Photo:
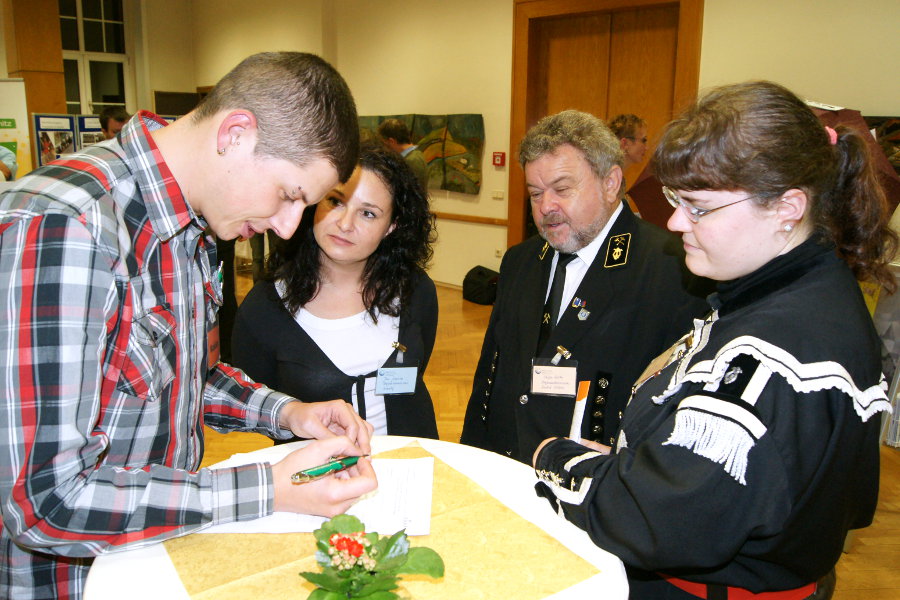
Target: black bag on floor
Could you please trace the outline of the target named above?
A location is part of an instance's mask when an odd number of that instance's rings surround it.
[[[486,305],[493,304],[496,297],[496,290],[499,273],[482,266],[475,266],[465,275],[463,283],[463,298],[474,303]]]

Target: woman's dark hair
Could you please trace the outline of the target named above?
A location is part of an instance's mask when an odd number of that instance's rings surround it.
[[[806,104],[786,88],[771,82],[753,81],[713,89],[667,126],[653,157],[655,174],[665,186],[683,190],[743,190],[753,195],[758,204],[769,205],[790,189],[801,189],[809,199],[808,213],[817,234],[834,242],[840,255],[849,265],[859,280],[879,282],[891,292],[897,287],[888,266],[897,248],[897,236],[888,226],[890,215],[882,187],[877,180],[866,142],[854,130],[838,126],[833,144],[829,133]]]
[[[360,168],[375,174],[387,188],[392,200],[392,222],[395,226],[394,230],[384,238],[368,259],[363,274],[362,298],[367,311],[375,321],[379,314],[397,316],[407,307],[417,275],[426,268],[433,254],[432,245],[436,239],[435,216],[430,212],[427,194],[406,162],[399,154],[379,146],[367,145],[362,148],[359,159]],[[313,229],[315,210],[306,210],[296,232],[289,241],[272,251],[268,263],[268,269],[274,279],[283,281],[284,286],[283,302],[292,314],[316,296],[321,282],[321,250],[315,239]]]

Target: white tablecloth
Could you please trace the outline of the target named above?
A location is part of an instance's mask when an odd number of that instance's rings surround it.
[[[426,439],[391,436],[379,436],[373,439],[373,454],[408,445],[415,440],[430,453],[469,477],[505,505],[543,530],[600,570],[599,574],[551,596],[552,600],[577,600],[595,596],[606,600],[625,600],[628,595],[628,587],[623,565],[617,557],[602,550],[592,543],[586,533],[556,515],[545,500],[536,496],[533,487],[536,480],[532,468],[494,453],[463,445]],[[137,549],[110,553],[98,557],[89,573],[83,600],[109,600],[127,597],[131,600],[190,600],[162,543]],[[264,448],[253,453],[239,454],[214,466],[232,466],[254,462],[276,462],[302,442]],[[205,532],[215,533],[214,527]]]

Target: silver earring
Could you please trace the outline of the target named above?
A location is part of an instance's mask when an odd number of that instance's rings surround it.
[[[793,225],[789,224],[785,224],[783,228],[785,232],[791,232],[793,228]]]
[[[225,153],[225,149],[223,148],[218,148],[217,150],[217,154],[220,156],[224,155]]]

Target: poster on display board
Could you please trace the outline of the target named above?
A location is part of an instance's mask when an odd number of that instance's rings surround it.
[[[36,141],[35,145],[38,165],[42,166],[65,154],[73,153],[75,149],[76,132],[74,116],[61,114],[47,114],[33,113],[33,122]]]
[[[17,170],[16,179],[33,170],[32,156],[28,128],[28,121],[24,81],[20,79],[0,79],[0,144],[16,156]]]
[[[100,123],[99,116],[95,115],[78,115],[76,119],[77,123],[77,150],[80,150],[88,146],[92,145],[105,139]]]

